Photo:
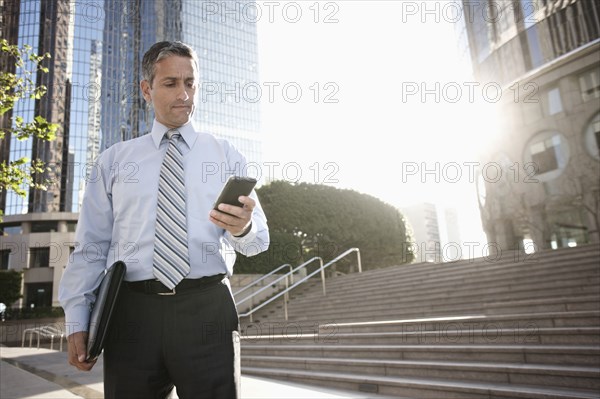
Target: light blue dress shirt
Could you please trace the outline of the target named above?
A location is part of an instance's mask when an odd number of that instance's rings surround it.
[[[155,120],[150,134],[116,144],[104,151],[90,169],[76,232],[76,247],[70,258],[59,287],[59,300],[65,311],[67,334],[88,329],[90,306],[95,300],[94,292],[100,284],[104,270],[118,260],[125,261],[127,268],[126,281],[154,279],[152,270],[158,185],[160,168],[168,146],[165,134],[169,129]],[[266,218],[255,192],[250,195],[256,202],[252,217],[252,226],[249,233],[238,239],[209,221],[209,214],[217,197],[227,178],[232,175],[246,175],[246,159],[226,141],[205,133],[197,132],[191,122],[178,129],[183,139],[178,144],[183,153],[185,174],[188,242],[191,271],[187,278],[195,279],[222,273],[232,274],[237,251],[249,257],[266,250],[269,244],[269,236]]]

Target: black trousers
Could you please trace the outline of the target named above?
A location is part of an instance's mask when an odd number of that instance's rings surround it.
[[[179,398],[220,398],[229,399],[236,398],[239,375],[239,350],[238,317],[228,282],[224,280],[207,286],[167,296],[134,292],[125,283],[116,305],[115,316],[104,350],[104,380],[105,398],[125,399],[132,398],[167,398],[175,385]]]

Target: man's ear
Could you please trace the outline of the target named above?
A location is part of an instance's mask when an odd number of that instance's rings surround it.
[[[148,81],[146,80],[141,80],[140,83],[140,87],[144,97],[147,103],[152,103],[151,91],[151,87]]]

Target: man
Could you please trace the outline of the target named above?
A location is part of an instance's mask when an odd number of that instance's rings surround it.
[[[90,370],[95,362],[85,362],[90,305],[95,299],[94,290],[99,286],[104,270],[119,259],[127,264],[126,280],[115,309],[115,318],[104,349],[104,384],[106,398],[158,398],[168,396],[175,385],[180,398],[231,398],[237,395],[235,373],[238,318],[226,276],[231,276],[236,251],[250,257],[267,249],[269,238],[265,217],[255,193],[238,198],[244,207],[221,204],[218,211],[211,209],[228,173],[245,170],[246,160],[228,142],[196,131],[191,123],[199,74],[196,53],[182,42],[158,42],[143,57],[143,79],[140,84],[145,100],[154,107],[155,118],[151,133],[134,139],[115,144],[100,155],[88,178],[76,234],[78,244],[63,275],[58,296],[65,310],[70,364],[81,370]]]

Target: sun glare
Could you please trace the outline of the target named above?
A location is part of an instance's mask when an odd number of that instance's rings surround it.
[[[329,184],[370,194],[396,206],[419,202],[438,202],[461,209],[461,223],[481,239],[473,167],[496,125],[487,95],[469,73],[470,69],[459,57],[452,24],[443,21],[424,23],[416,19],[401,23],[401,2],[337,2],[336,22],[327,24],[305,19],[293,24],[281,20],[259,21],[259,44],[261,80],[274,86],[273,98],[262,98],[262,113],[265,161],[276,163],[279,168],[271,178]],[[308,15],[314,17],[313,10],[306,10]]]

